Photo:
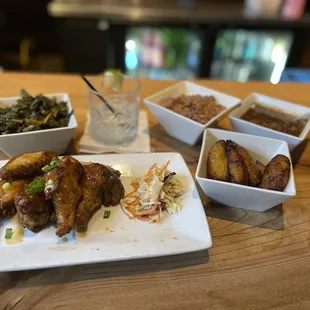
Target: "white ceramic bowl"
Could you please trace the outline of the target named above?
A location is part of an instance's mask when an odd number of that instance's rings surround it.
[[[227,206],[262,212],[267,210],[295,196],[296,192],[292,165],[289,181],[283,192],[269,190],[236,184],[214,180],[207,178],[207,158],[210,148],[219,140],[231,140],[246,148],[253,158],[260,161],[266,165],[276,154],[282,154],[286,156],[290,159],[290,155],[287,143],[283,141],[243,134],[228,131],[213,129],[207,129],[204,134],[203,143],[196,173],[196,178],[198,182],[207,196]]]
[[[0,135],[0,150],[9,157],[15,156],[25,152],[31,152],[43,150],[47,150],[56,152],[61,155],[66,149],[69,143],[72,138],[77,127],[77,123],[73,113],[70,118],[68,126],[66,127],[29,132],[12,134],[4,135]],[[59,101],[63,100],[67,102],[69,112],[71,112],[72,108],[68,94],[63,93],[59,94],[50,94],[45,96],[50,98],[55,97]],[[0,102],[7,106],[11,106],[21,97],[11,97],[7,98],[0,98]]]
[[[250,108],[254,103],[261,103],[268,107],[279,109],[286,113],[298,116],[303,115],[310,112],[310,108],[295,104],[290,102],[284,101],[263,95],[262,94],[252,93],[243,101],[239,107],[230,113],[229,118],[232,126],[235,131],[249,134],[277,139],[282,140],[287,142],[290,150],[292,150],[299,144],[304,140],[305,140],[310,129],[310,122],[309,120],[303,131],[299,137],[297,137],[267,128],[241,119],[241,118]]]
[[[204,129],[223,118],[230,112],[240,103],[240,99],[225,94],[190,82],[180,82],[155,94],[146,98],[144,101],[145,105],[155,114],[161,124],[169,135],[188,144],[193,145],[201,138]],[[226,109],[205,124],[201,124],[166,108],[157,103],[162,99],[168,97],[176,97],[182,95],[191,95],[214,96],[218,103],[225,107]]]

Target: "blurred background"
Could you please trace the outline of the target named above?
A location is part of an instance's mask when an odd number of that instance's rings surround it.
[[[178,79],[207,78],[238,81],[259,80],[269,81],[275,84],[282,81],[310,82],[310,1],[303,0],[118,0],[0,0],[0,71],[12,70],[17,71],[81,73],[91,74],[101,72],[109,68],[118,68],[131,76],[158,79]]]

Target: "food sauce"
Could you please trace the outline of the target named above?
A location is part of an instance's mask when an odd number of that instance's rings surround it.
[[[261,126],[281,132],[295,136],[300,136],[307,123],[307,119],[297,120],[299,121],[294,120],[296,116],[285,113],[275,109],[271,109],[259,104],[255,104],[240,118],[242,119]]]

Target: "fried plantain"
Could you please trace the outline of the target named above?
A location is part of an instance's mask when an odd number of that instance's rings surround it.
[[[245,164],[242,158],[239,154],[237,150],[236,145],[233,141],[227,139],[226,144],[226,151],[228,162],[228,169],[230,178],[230,182],[238,184],[247,185],[248,185],[248,172]]]
[[[282,155],[276,155],[268,164],[265,169],[260,186],[261,188],[266,189],[278,191],[283,191],[285,188],[288,182],[290,174],[291,167],[290,165],[290,161],[286,156]]]
[[[250,186],[258,186],[261,181],[262,174],[258,167],[256,165],[253,158],[251,156],[246,149],[236,143],[235,142],[235,147],[237,151],[241,157],[246,167],[248,174],[248,182]]]
[[[214,144],[210,150],[208,155],[207,162],[207,176],[209,179],[213,179],[221,181],[224,181],[229,182],[228,162],[226,154],[225,146],[225,142],[224,140],[220,140]]]
[[[266,167],[263,163],[257,160],[256,159],[255,165],[256,163],[256,167],[261,171],[261,177],[263,175]]]

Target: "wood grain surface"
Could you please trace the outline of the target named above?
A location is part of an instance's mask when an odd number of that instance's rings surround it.
[[[297,197],[264,213],[258,213],[211,204],[206,197],[202,196],[210,227],[214,245],[210,250],[177,256],[50,269],[20,272],[0,273],[0,309],[77,309],[107,309],[111,310],[152,309],[283,309],[310,309],[310,145],[305,143],[293,155],[296,163],[294,171],[297,190]],[[67,75],[39,75],[6,73],[0,75],[0,97],[18,95],[20,88],[24,88],[33,93],[67,92],[70,96],[79,125],[76,142],[83,132],[87,110],[86,88],[79,77]],[[258,92],[305,105],[310,107],[309,86],[300,84],[285,84],[273,85],[259,82],[241,83],[218,81],[198,81],[198,83],[244,99],[250,92]],[[168,136],[153,116],[149,115],[152,151],[176,151],[183,155],[193,174],[196,168],[201,145],[191,147]],[[142,80],[142,98],[175,82]],[[227,119],[220,122],[219,127],[230,129]]]

